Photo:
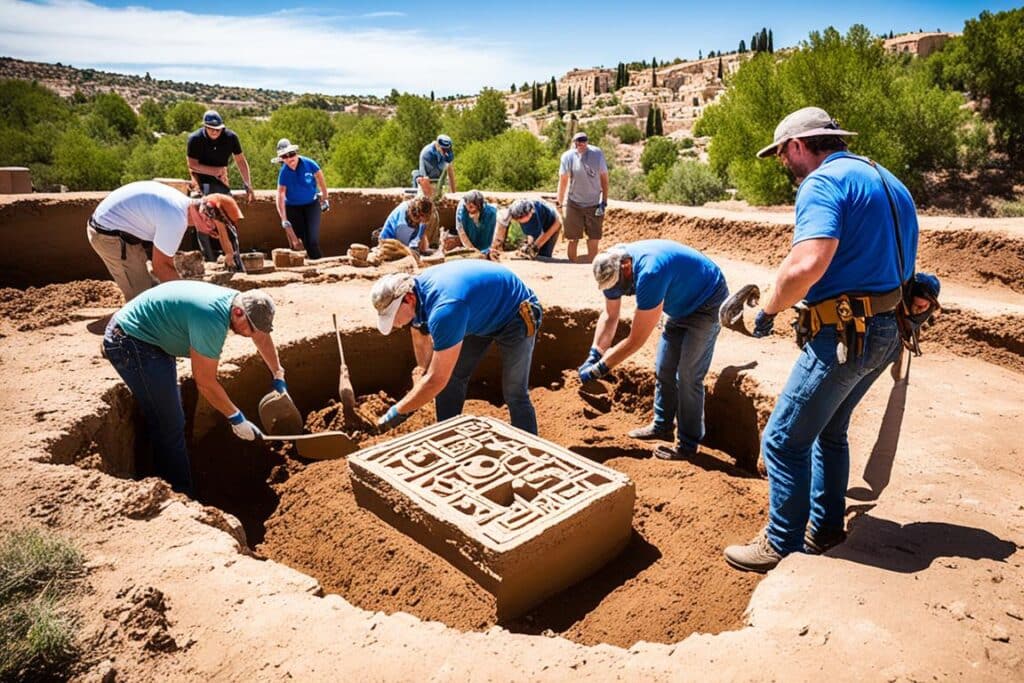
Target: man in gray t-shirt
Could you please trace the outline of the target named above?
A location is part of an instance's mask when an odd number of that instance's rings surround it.
[[[560,174],[556,206],[561,210],[565,201],[563,222],[569,261],[577,262],[577,243],[586,233],[587,238],[587,257],[583,262],[591,262],[598,252],[602,229],[604,212],[607,204],[609,183],[608,170],[603,152],[599,147],[588,146],[588,134],[581,132],[573,135],[573,148],[561,155]]]

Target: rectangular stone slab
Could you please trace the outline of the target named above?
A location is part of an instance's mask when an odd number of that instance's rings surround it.
[[[598,570],[624,548],[631,537],[635,487],[627,476],[493,418],[462,415],[349,455],[349,470],[357,502],[453,564],[495,596],[497,619],[509,620]]]

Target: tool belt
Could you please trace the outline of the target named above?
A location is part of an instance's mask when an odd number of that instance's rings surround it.
[[[518,308],[518,312],[524,323],[526,328],[526,336],[530,337],[535,335],[540,327],[542,316],[542,307],[534,297],[521,302]]]
[[[812,305],[802,302],[796,306],[797,318],[793,323],[798,345],[801,349],[826,326],[835,327],[837,334],[837,358],[840,364],[859,358],[863,351],[867,320],[874,316],[895,311],[902,302],[901,288],[881,294],[843,294]]]
[[[121,242],[121,260],[126,260],[126,249],[127,245],[151,244],[151,243],[124,231],[107,229],[94,220],[91,216],[87,224],[98,233],[101,234],[118,238]]]

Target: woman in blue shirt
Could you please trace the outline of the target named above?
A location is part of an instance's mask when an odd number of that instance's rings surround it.
[[[486,254],[490,249],[494,234],[498,214],[497,207],[484,201],[484,195],[476,189],[466,193],[456,209],[456,230],[462,247],[475,249]]]
[[[304,246],[310,258],[317,259],[322,257],[319,241],[321,213],[330,210],[326,185],[323,174],[318,164],[310,158],[298,155],[298,147],[284,137],[277,144],[277,156],[272,162],[283,164],[278,177],[277,209],[290,246],[293,250],[302,250]],[[317,203],[318,195],[321,201]]]

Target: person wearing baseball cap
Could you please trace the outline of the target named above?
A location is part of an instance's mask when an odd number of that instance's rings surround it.
[[[561,221],[557,211],[546,202],[540,200],[518,199],[500,214],[491,248],[492,252],[500,252],[505,242],[508,227],[512,221],[517,222],[526,238],[525,253],[551,259],[561,226]]]
[[[433,141],[423,147],[419,156],[419,167],[412,172],[413,184],[421,194],[429,198],[433,198],[435,193],[435,187],[440,188],[442,176],[447,175],[449,189],[452,193],[456,192],[456,183],[454,167],[454,152],[452,139],[447,135],[441,134]]]
[[[222,194],[231,195],[228,172],[229,162],[233,158],[240,173],[248,202],[252,202],[255,197],[252,187],[249,166],[236,132],[225,127],[223,119],[217,111],[211,109],[204,113],[202,127],[190,134],[187,143],[187,162],[193,185],[201,195]],[[218,249],[206,234],[197,233],[197,244],[206,261],[215,261]],[[235,253],[239,251],[236,235],[232,235]]]
[[[409,326],[417,366],[414,387],[379,418],[378,429],[386,431],[401,425],[413,412],[434,399],[438,422],[462,413],[470,378],[492,343],[498,344],[502,366],[502,391],[512,425],[537,435],[537,417],[529,395],[528,383],[533,352],[543,312],[536,296],[517,275],[503,265],[480,259],[450,261],[430,268],[414,276],[406,273],[391,273],[380,278],[371,289],[371,301],[378,315],[378,328],[382,334],[390,334],[394,328]]]
[[[847,151],[847,139],[855,135],[819,107],[805,107],[788,115],[777,125],[771,144],[758,151],[757,157],[775,156],[797,181],[794,239],[756,318],[752,336],[762,338],[772,334],[775,315],[799,303],[797,329],[801,352],[763,432],[761,447],[769,479],[769,522],[751,542],[725,548],[725,561],[740,570],[765,572],[775,567],[785,556],[797,552],[821,553],[845,540],[845,502],[850,460],[847,432],[853,410],[885,368],[899,357],[902,343],[896,309],[903,305],[903,285],[913,278],[918,242],[918,222],[914,201],[904,184],[884,167]]]
[[[176,358],[190,358],[192,374],[201,395],[228,420],[234,434],[242,440],[252,441],[262,437],[261,432],[232,401],[217,378],[217,368],[228,331],[251,338],[272,376],[273,390],[287,394],[284,374],[272,336],[275,307],[270,296],[258,289],[243,292],[199,281],[178,280],[157,286],[140,294],[113,315],[105,331],[102,347],[103,353],[126,384],[138,403],[145,423],[146,440],[153,447],[156,472],[178,491],[192,496],[191,468],[185,437],[185,418],[176,371]]]

